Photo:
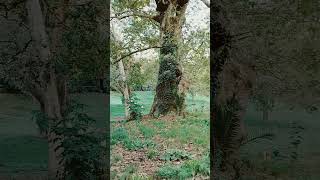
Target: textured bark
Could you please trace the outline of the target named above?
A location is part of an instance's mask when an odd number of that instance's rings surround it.
[[[218,145],[217,139],[218,131],[217,124],[219,124],[219,121],[217,121],[217,115],[219,108],[217,101],[217,92],[219,85],[218,79],[219,75],[222,71],[226,61],[229,59],[230,54],[230,50],[229,48],[231,45],[230,33],[228,29],[228,25],[229,21],[225,11],[220,1],[213,1],[211,5],[212,6],[211,11],[210,20],[211,18],[211,23],[210,27],[211,31],[210,35],[211,47],[210,58],[211,56],[210,73],[211,78],[210,83],[211,92],[210,95],[213,100],[210,106],[211,121],[210,126],[211,131],[210,136],[211,136],[210,141],[211,148],[210,159],[211,168],[210,169],[210,173],[211,179],[215,179],[215,168],[217,165],[215,164],[216,160],[216,156]]]
[[[157,18],[160,24],[161,40],[162,47],[160,49],[160,63],[158,76],[158,80],[156,89],[156,93],[152,107],[150,113],[150,115],[158,117],[158,116],[165,115],[171,112],[174,112],[178,114],[182,114],[184,110],[185,106],[185,93],[187,88],[187,84],[183,76],[182,68],[181,67],[179,61],[180,54],[179,49],[179,45],[182,41],[181,30],[185,20],[185,12],[188,4],[188,0],[179,0],[169,1],[157,0],[157,11],[159,12],[159,16]]]
[[[211,68],[211,95],[213,99],[211,114],[212,119],[211,128],[213,130],[211,144],[215,147],[212,147],[211,162],[215,168],[215,154],[218,147],[222,153],[222,162],[220,167],[222,171],[226,171],[229,176],[233,179],[237,179],[240,178],[240,156],[239,152],[241,144],[247,137],[243,119],[246,111],[252,85],[255,76],[253,70],[246,65],[236,62],[236,60],[231,60],[231,51],[232,47],[228,14],[221,1],[214,1],[211,5],[212,9],[211,22],[212,22],[211,27],[212,31],[211,35],[212,45],[212,50],[211,54],[213,61]],[[213,167],[211,171],[212,179],[214,177]]]
[[[63,168],[64,168],[61,156],[62,149],[57,149],[61,141],[52,141],[58,137],[52,132],[52,125],[63,119],[63,113],[67,105],[67,94],[66,79],[61,75],[57,75],[51,61],[58,50],[61,42],[61,36],[63,29],[61,22],[64,16],[64,5],[56,9],[57,15],[60,20],[55,23],[55,27],[52,32],[51,42],[49,41],[49,37],[46,31],[43,12],[39,0],[27,0],[26,5],[31,32],[31,35],[38,59],[42,62],[42,66],[38,70],[38,79],[28,85],[29,91],[38,101],[41,107],[41,111],[47,115],[49,123],[49,128],[47,133],[49,158],[48,156],[48,176],[52,179],[62,179]],[[62,2],[66,3],[67,1]]]
[[[125,117],[126,119],[130,119],[130,113],[129,104],[130,96],[129,87],[128,87],[126,75],[124,67],[123,62],[121,59],[118,63],[119,73],[120,71],[121,83],[121,91],[123,95],[124,99],[125,113]]]
[[[247,135],[244,123],[244,118],[247,108],[249,100],[252,84],[254,80],[254,73],[251,69],[244,65],[234,62],[230,62],[225,65],[219,79],[220,85],[219,90],[217,93],[217,100],[215,125],[216,135],[215,137],[222,153],[222,159],[221,170],[227,171],[233,178],[240,178],[240,156],[239,152],[241,144],[247,139]]]

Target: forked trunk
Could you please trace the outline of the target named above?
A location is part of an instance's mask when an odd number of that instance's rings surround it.
[[[185,20],[185,12],[188,4],[188,0],[180,1],[175,0],[173,1],[157,1],[157,10],[160,14],[158,19],[159,19],[161,30],[161,41],[162,46],[160,49],[160,63],[158,76],[158,80],[156,89],[156,93],[153,104],[151,108],[150,115],[158,117],[158,116],[165,115],[171,112],[174,112],[179,114],[183,113],[185,106],[185,93],[187,84],[183,77],[182,69],[179,60],[180,55],[179,52],[179,46],[182,41],[181,31]]]
[[[54,141],[56,137],[52,130],[53,125],[62,120],[64,111],[67,105],[67,94],[66,79],[62,76],[57,76],[53,66],[51,60],[57,51],[60,41],[63,26],[62,22],[64,18],[64,8],[66,4],[56,9],[56,15],[60,18],[56,21],[56,25],[53,32],[50,44],[44,21],[45,20],[39,0],[26,0],[26,6],[33,44],[33,46],[36,50],[36,56],[41,62],[42,66],[39,67],[37,73],[38,77],[32,81],[28,87],[27,87],[33,97],[37,99],[41,106],[41,110],[48,118],[49,129],[47,133],[48,145],[48,174],[50,179],[62,179],[61,173],[63,173],[64,166],[61,155],[62,149],[56,149],[62,141]],[[68,1],[60,1],[63,3],[68,3]]]

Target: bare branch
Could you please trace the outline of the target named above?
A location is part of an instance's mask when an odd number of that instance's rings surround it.
[[[149,19],[154,20],[155,16],[148,15],[142,14],[132,13],[134,14],[130,14],[121,16],[114,16],[109,18],[114,19],[116,18],[117,19],[124,19],[130,17],[136,17],[145,18]]]
[[[125,58],[137,53],[145,51],[151,49],[160,48],[163,46],[153,46],[149,47],[137,50],[129,53],[123,56],[116,60],[117,61],[112,62],[112,64],[115,64]]]

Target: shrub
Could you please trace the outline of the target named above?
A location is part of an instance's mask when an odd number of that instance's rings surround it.
[[[45,136],[47,134],[49,126],[48,123],[48,119],[46,115],[42,112],[38,110],[34,110],[36,111],[32,111],[32,119],[37,125],[39,132],[42,136]]]
[[[191,155],[188,153],[187,152],[175,149],[170,149],[168,150],[162,155],[160,159],[166,161],[171,161],[182,160],[191,159]]]
[[[159,152],[153,149],[149,149],[151,150],[148,150],[147,155],[148,159],[153,159],[159,155]]]
[[[144,107],[140,104],[139,103],[140,99],[134,94],[132,94],[130,98],[129,103],[130,118],[132,118],[129,120],[141,120],[142,118],[143,112],[142,114]]]
[[[159,168],[160,169],[156,172],[156,176],[163,178],[173,178],[178,176],[179,172],[179,168],[172,165],[169,165],[167,164],[163,166]]]
[[[105,138],[105,134],[99,133],[93,128],[94,119],[90,118],[87,114],[83,113],[83,106],[75,102],[73,102],[66,113],[65,117],[62,121],[58,123],[53,126],[53,131],[59,136],[54,140],[60,140],[61,144],[59,147],[63,148],[62,157],[64,164],[64,176],[66,180],[77,179],[81,180],[83,179],[87,180],[94,179],[104,174],[103,170],[106,165],[104,161],[106,154],[105,148],[101,145]]]

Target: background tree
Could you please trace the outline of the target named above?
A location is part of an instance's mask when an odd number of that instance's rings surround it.
[[[318,28],[319,24],[315,22],[316,17],[319,17],[315,10],[319,7],[316,1],[229,1],[212,4],[211,6],[215,9],[212,21],[212,38],[215,43],[213,54],[214,61],[212,70],[214,74],[212,78],[214,84],[211,86],[214,90],[213,96],[215,100],[214,122],[216,127],[216,133],[215,137],[218,142],[222,140],[223,144],[233,148],[224,148],[218,143],[223,153],[231,158],[229,171],[236,171],[235,176],[240,176],[240,166],[237,167],[233,166],[240,163],[239,152],[241,141],[247,141],[245,137],[246,132],[242,118],[247,108],[246,104],[252,96],[255,101],[259,101],[260,105],[265,104],[264,108],[269,107],[271,101],[284,104],[288,107],[293,106],[305,108],[318,107],[318,86],[308,86],[309,83],[314,82],[315,69],[319,69],[319,63],[315,63],[318,59],[318,50],[314,49],[314,45],[319,43],[319,38],[318,33],[315,33],[314,28]],[[227,108],[229,106],[223,107],[229,102],[240,106],[231,106],[231,110]]]
[[[59,145],[64,141],[55,132],[53,128],[64,119],[68,108],[69,100],[69,85],[70,80],[79,69],[74,68],[81,63],[68,59],[70,54],[74,55],[78,53],[82,59],[80,51],[85,51],[91,55],[95,53],[92,57],[99,58],[105,60],[106,50],[106,46],[92,51],[91,49],[82,47],[78,49],[67,43],[71,42],[75,45],[80,45],[70,39],[76,40],[85,30],[79,28],[80,33],[74,29],[82,18],[77,11],[89,12],[91,9],[87,7],[94,5],[96,11],[91,11],[99,14],[106,6],[102,2],[58,1],[53,2],[34,0],[29,0],[25,1],[8,1],[1,4],[1,20],[5,25],[1,40],[1,58],[1,75],[3,79],[12,83],[16,87],[35,98],[39,103],[41,112],[47,117],[49,125],[47,135],[49,156],[48,161],[48,177],[61,179],[64,171],[64,163],[62,159],[63,150]],[[101,37],[107,37],[102,34],[97,33],[97,34],[83,35],[81,38],[90,36],[101,35]],[[92,24],[86,25],[82,24],[84,27],[92,30]],[[104,38],[100,38],[101,41],[95,41],[98,43],[106,43]],[[97,22],[101,22],[102,18],[95,16]],[[91,20],[92,14],[84,13]]]

